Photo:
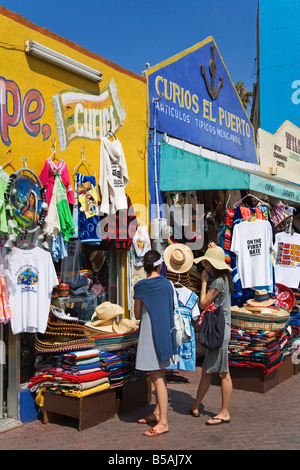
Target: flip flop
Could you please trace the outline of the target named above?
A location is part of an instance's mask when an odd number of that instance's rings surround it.
[[[148,429],[146,432],[143,433],[144,436],[151,437],[155,437],[164,433],[170,432],[168,431],[170,430],[164,431],[160,431],[162,432],[157,431],[157,429],[153,428]]]
[[[146,424],[157,423],[157,419],[155,418],[156,419],[151,419],[150,416],[147,416],[143,418],[138,420],[138,424]]]
[[[230,419],[228,419],[228,420],[217,417],[213,417],[213,418],[210,419],[213,420],[218,420],[218,422],[212,423],[214,422],[209,422],[209,420],[207,421],[206,422],[207,425],[211,425],[215,426],[213,425],[225,424],[230,423]]]
[[[190,408],[189,413],[192,415],[190,416],[196,417],[200,417],[200,413],[199,412],[195,412],[191,409]]]

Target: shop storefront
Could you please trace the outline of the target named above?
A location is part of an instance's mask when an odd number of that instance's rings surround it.
[[[1,7],[1,45],[0,52],[2,67],[0,83],[1,99],[1,242],[3,258],[0,265],[11,270],[6,283],[10,301],[6,307],[3,287],[0,332],[0,419],[12,418],[27,419],[26,414],[32,403],[27,401],[27,386],[35,371],[36,335],[45,334],[48,316],[45,312],[43,325],[24,317],[20,319],[15,316],[18,294],[11,294],[16,285],[28,291],[32,290],[39,279],[43,278],[47,287],[40,300],[38,319],[42,317],[41,311],[51,305],[82,322],[90,321],[97,307],[107,301],[122,308],[122,317],[130,319],[132,310],[131,285],[135,273],[132,269],[132,242],[138,227],[147,223],[148,190],[147,171],[147,153],[146,79],[139,76],[71,42],[52,33]],[[39,266],[34,266],[35,258],[30,256],[31,250],[38,258]],[[30,259],[25,261],[26,252]]]
[[[160,226],[158,249],[163,252],[170,245],[180,243],[190,247],[195,257],[201,256],[207,248],[209,242],[213,241],[224,249],[227,263],[232,267],[235,292],[232,298],[232,337],[230,347],[230,363],[234,374],[237,370],[235,385],[240,386],[238,374],[245,371],[244,384],[254,370],[269,378],[289,358],[289,374],[292,369],[291,354],[293,341],[298,335],[297,320],[287,328],[292,308],[296,306],[299,280],[296,274],[296,290],[286,283],[280,291],[279,283],[284,285],[278,273],[279,257],[277,247],[277,234],[287,230],[289,236],[297,230],[300,188],[297,177],[299,169],[293,167],[294,175],[281,173],[283,148],[279,141],[272,144],[272,153],[266,151],[266,144],[261,136],[257,148],[252,126],[239,98],[214,40],[211,36],[204,41],[151,68],[147,72],[149,99],[149,173],[150,217],[153,228]],[[242,318],[244,304],[254,296],[254,291],[264,289],[272,298],[271,305],[282,308],[285,315],[278,328],[265,321],[264,328],[255,321],[255,316],[249,312]],[[242,227],[249,231],[258,225],[260,229],[248,241],[248,255],[246,271],[254,271],[255,275],[251,281],[241,282],[241,265],[237,265],[237,253],[241,253],[236,241],[232,241],[234,229],[237,235]],[[185,287],[199,295],[201,285],[199,269],[194,265],[189,272],[177,279],[166,270],[166,274],[179,287],[184,282]],[[267,346],[259,341],[259,333],[268,326],[272,333],[267,341],[276,343],[276,354],[268,356]],[[298,234],[294,234],[293,249],[289,265],[298,268]],[[299,148],[294,147],[285,160],[296,163]],[[263,250],[268,262],[259,268],[259,258]],[[259,332],[252,342],[247,334],[251,328]],[[262,245],[265,229],[268,233],[268,245]],[[243,326],[246,332],[240,340],[237,330]],[[254,381],[245,386],[255,388],[255,380],[263,382],[262,378],[257,376]],[[280,300],[282,296],[291,297],[292,301],[287,304]],[[286,124],[281,131],[286,138]],[[279,383],[277,374],[273,383]],[[267,352],[266,357],[261,351]]]

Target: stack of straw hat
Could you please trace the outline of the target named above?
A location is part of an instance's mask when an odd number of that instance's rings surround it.
[[[276,299],[269,296],[268,292],[264,289],[255,291],[255,297],[252,299],[248,299],[247,303],[241,308],[236,306],[231,308],[231,325],[242,329],[255,330],[278,331],[283,330],[289,319],[289,311],[279,307],[275,307]]]
[[[67,351],[73,351],[85,349],[90,347],[94,347],[95,343],[88,333],[85,329],[84,322],[78,319],[65,314],[65,312],[57,307],[51,306],[46,330],[43,334],[38,332],[35,337],[35,349],[37,353],[55,353]]]
[[[95,336],[118,334],[123,334],[134,331],[138,329],[138,325],[132,320],[122,318],[118,323],[116,319],[121,314],[123,318],[124,310],[121,306],[107,301],[97,306],[91,318],[91,321],[85,322],[85,327],[86,331]]]

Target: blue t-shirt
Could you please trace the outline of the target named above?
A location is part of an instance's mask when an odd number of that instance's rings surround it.
[[[165,361],[177,353],[176,336],[176,332],[174,328],[174,303],[173,288],[169,280],[161,276],[158,276],[153,278],[140,280],[134,287],[134,298],[139,298],[145,305],[150,316],[154,343],[158,354],[161,361]]]

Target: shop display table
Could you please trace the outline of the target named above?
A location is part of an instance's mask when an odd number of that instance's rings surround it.
[[[291,357],[291,355],[284,357],[282,364],[268,374],[264,374],[262,370],[258,368],[236,367],[230,365],[230,374],[232,379],[233,389],[239,390],[250,391],[260,393],[265,393],[277,386],[286,380],[292,377],[294,373],[294,369]],[[212,385],[220,385],[220,379],[217,374],[213,374],[212,379]]]
[[[113,418],[115,414],[116,402],[116,397],[115,390],[107,390],[88,396],[81,398],[77,398],[54,394],[47,391],[44,396],[43,419],[43,423],[54,422],[58,415],[67,416],[78,420],[78,427],[79,431],[89,428]]]

